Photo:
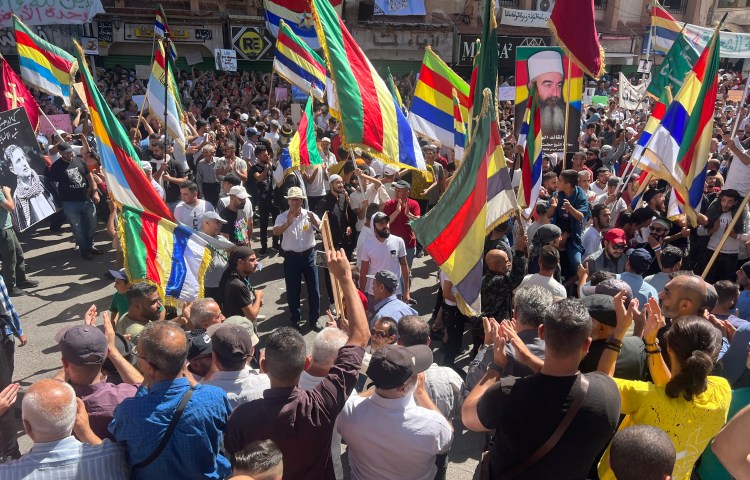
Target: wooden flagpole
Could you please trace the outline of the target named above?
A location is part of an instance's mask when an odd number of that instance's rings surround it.
[[[746,206],[750,200],[750,192],[747,194],[741,203],[736,213],[727,227],[719,243],[713,253],[709,261],[701,275],[702,278],[705,279],[713,264],[721,251],[726,241],[729,237]]]
[[[571,72],[572,64],[571,57],[568,53],[567,69],[566,76],[567,92],[565,116],[565,123],[563,143],[563,171],[567,166],[567,148],[569,124],[570,107],[571,93]]]
[[[343,317],[344,313],[344,304],[343,291],[337,278],[329,270],[328,273],[333,290],[334,303],[335,305],[337,316]],[[328,217],[328,212],[325,212],[321,221],[320,228],[325,253],[331,252],[335,252],[335,245],[332,239],[330,228],[330,223]]]

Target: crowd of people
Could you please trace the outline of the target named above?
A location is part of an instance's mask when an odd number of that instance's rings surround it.
[[[79,323],[62,329],[50,343],[60,346],[60,371],[23,391],[21,418],[34,447],[23,456],[18,448],[14,410],[20,386],[13,382],[14,343],[25,344],[24,325],[10,299],[38,285],[25,274],[23,250],[13,230],[14,191],[3,185],[0,204],[3,318],[0,366],[0,479],[60,478],[409,479],[445,479],[456,428],[488,433],[483,451],[476,451],[477,478],[634,479],[749,478],[750,386],[750,218],[742,201],[750,191],[750,116],[747,108],[724,100],[726,91],[743,87],[738,73],[722,70],[704,192],[696,226],[669,209],[670,188],[665,180],[642,178],[629,162],[650,112],[620,109],[616,98],[617,82],[607,76],[592,85],[598,95],[610,95],[609,106],[586,106],[577,150],[568,160],[555,151],[544,153],[540,194],[528,219],[514,214],[485,238],[481,316],[466,316],[451,280],[439,272],[433,301],[415,301],[411,281],[413,260],[428,255],[409,225],[439,202],[460,163],[449,146],[420,139],[427,171],[400,169],[363,151],[342,148],[337,121],[322,104],[316,105],[314,123],[322,163],[291,171],[278,169],[279,157],[296,130],[289,101],[269,88],[268,78],[257,74],[178,73],[179,90],[185,109],[187,162],[179,162],[161,119],[142,114],[132,98],[146,90],[130,69],[100,71],[100,88],[128,134],[144,173],[179,222],[214,239],[213,256],[204,278],[205,296],[177,309],[167,305],[155,285],[128,279],[117,234],[117,211],[109,198],[95,139],[83,104],[72,117],[74,130],[39,139],[47,162],[46,183],[55,189],[61,210],[47,219],[52,231],[69,222],[79,254],[87,261],[103,252],[92,244],[98,222],[106,223],[117,255],[109,274],[117,290],[107,311],[90,308]],[[258,326],[264,319],[263,291],[251,282],[261,258],[282,257],[288,323],[259,339]],[[497,112],[507,164],[520,166],[514,105],[503,102]],[[321,224],[326,216],[333,248],[321,256]],[[413,83],[410,74],[397,82],[407,105]],[[53,100],[39,95],[41,108],[57,114]],[[510,167],[514,188],[520,183],[521,171]],[[310,349],[301,333],[315,332]]]

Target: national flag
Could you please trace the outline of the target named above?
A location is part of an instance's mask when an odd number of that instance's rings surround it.
[[[668,106],[672,102],[671,87],[666,87],[662,92],[659,98],[655,104],[638,141],[633,150],[631,157],[631,162],[635,167],[642,159],[644,149],[661,122]],[[652,168],[647,158],[644,168]]]
[[[642,198],[649,186],[652,177],[652,173],[647,170],[640,171],[641,172],[636,180],[638,187],[635,194],[631,200],[629,207],[632,211],[640,207]]]
[[[702,200],[708,155],[713,129],[713,117],[718,87],[717,76],[719,65],[719,27],[717,27],[712,38],[693,69],[688,75],[682,88],[667,109],[662,120],[646,146],[644,154],[652,163],[654,175],[666,179],[684,201],[683,210],[694,226],[696,223],[696,209]]]
[[[166,102],[166,131],[169,138],[174,141],[173,156],[182,169],[187,170],[188,166],[186,155],[186,142],[185,129],[183,123],[183,114],[175,81],[171,67],[167,73],[167,68],[171,63],[165,61],[164,49],[161,44],[157,42],[151,74],[149,80],[146,98],[149,110],[155,117],[165,119],[165,100]]]
[[[339,131],[344,146],[361,146],[374,156],[404,168],[426,171],[426,166],[416,137],[386,85],[327,0],[312,0],[311,5],[316,29],[323,45],[323,51],[334,88],[340,118]]]
[[[309,97],[302,115],[297,131],[291,139],[287,147],[282,152],[280,156],[278,166],[273,175],[279,185],[289,170],[296,170],[309,165],[322,165],[323,161],[317,144],[316,139],[313,111],[313,98]]]
[[[483,265],[484,243],[490,210],[497,212],[503,209],[503,215],[496,217],[497,222],[503,219],[516,207],[515,198],[506,166],[491,92],[487,88],[483,93],[483,103],[473,137],[462,163],[455,173],[450,184],[436,205],[425,215],[411,222],[412,227],[419,241],[457,289],[457,303],[462,312],[468,315],[476,315],[482,310],[480,297]],[[493,204],[487,201],[491,198],[497,199]],[[501,191],[503,196],[494,193]]]
[[[137,153],[121,123],[117,119],[97,88],[84,57],[84,53],[78,42],[74,40],[74,51],[79,64],[84,89],[88,102],[88,107],[94,135],[97,141],[108,190],[114,200],[120,204],[146,210],[164,218],[174,221],[173,215],[142,170]]]
[[[452,92],[454,107],[454,162],[457,166],[462,162],[465,153],[466,137],[466,126],[462,112],[459,98],[455,89]]]
[[[174,61],[177,57],[177,51],[171,38],[170,31],[167,22],[166,16],[162,7],[159,3],[155,14],[154,33],[155,36],[161,38],[167,38],[169,47],[170,59]]]
[[[207,242],[189,227],[176,224],[155,214],[125,205],[123,205],[119,222],[119,236],[122,242],[126,272],[131,283],[146,280],[154,283],[167,304],[176,305],[176,301],[189,302],[204,296],[204,277],[211,260],[211,253]]]
[[[29,29],[18,17],[13,15],[17,51],[18,53],[21,77],[32,86],[51,95],[61,98],[65,107],[71,107],[72,87],[78,67],[76,59],[71,55],[58,47],[44,40]]]
[[[682,29],[676,19],[655,0],[652,0],[650,7],[651,9],[651,23],[650,30],[652,50],[657,53],[663,55],[671,49],[672,45],[677,39]],[[652,52],[646,52],[650,56]]]
[[[279,28],[276,45],[276,52],[273,64],[273,70],[284,79],[306,92],[311,92],[316,99],[322,100],[324,96],[327,73],[324,60],[293,32],[291,28],[282,20]]]
[[[0,56],[2,64],[2,81],[0,84],[0,111],[5,111],[23,107],[27,115],[33,129],[36,131],[39,126],[39,107],[33,95],[29,91],[4,58]]]
[[[469,94],[469,85],[462,79],[428,46],[425,50],[424,58],[412,98],[408,115],[408,120],[413,129],[423,135],[446,146],[452,145],[454,141],[454,119],[452,93],[455,88],[461,106],[463,118],[468,118],[468,110],[471,105]]]
[[[683,33],[678,33],[678,35],[665,57],[659,69],[658,73],[652,76],[647,92],[654,97],[658,98],[666,87],[671,87],[672,93],[678,93],[685,79],[699,58],[699,54],[687,39]]]
[[[594,0],[568,0],[564,1],[557,1],[554,5],[548,24],[558,43],[569,57],[591,77],[598,78],[605,72],[604,52],[600,44],[595,21]]]
[[[529,97],[518,143],[524,150],[521,168],[521,178],[518,191],[518,203],[520,207],[525,209],[524,213],[526,217],[530,216],[538,198],[541,186],[543,157],[542,147],[541,118],[536,83],[533,83]]]
[[[322,47],[317,34],[311,10],[311,4],[310,0],[264,0],[264,4],[266,21],[266,25],[271,34],[278,37],[282,19],[298,37],[313,49],[317,50]],[[337,16],[341,16],[343,5],[343,0],[326,0],[328,4],[332,7]]]

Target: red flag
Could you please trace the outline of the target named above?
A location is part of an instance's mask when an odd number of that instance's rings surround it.
[[[604,52],[599,43],[598,35],[595,23],[594,0],[556,0],[548,24],[559,44],[568,55],[590,76],[598,78],[605,72],[604,57]]]
[[[31,93],[12,69],[6,60],[2,57],[2,82],[0,82],[0,111],[6,111],[21,107],[24,107],[32,127],[36,131],[39,125],[39,106]]]

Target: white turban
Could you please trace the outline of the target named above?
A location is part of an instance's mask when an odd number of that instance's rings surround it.
[[[545,73],[554,72],[564,75],[561,53],[550,50],[545,50],[531,56],[527,61],[529,76],[529,81],[535,80],[537,76]]]

